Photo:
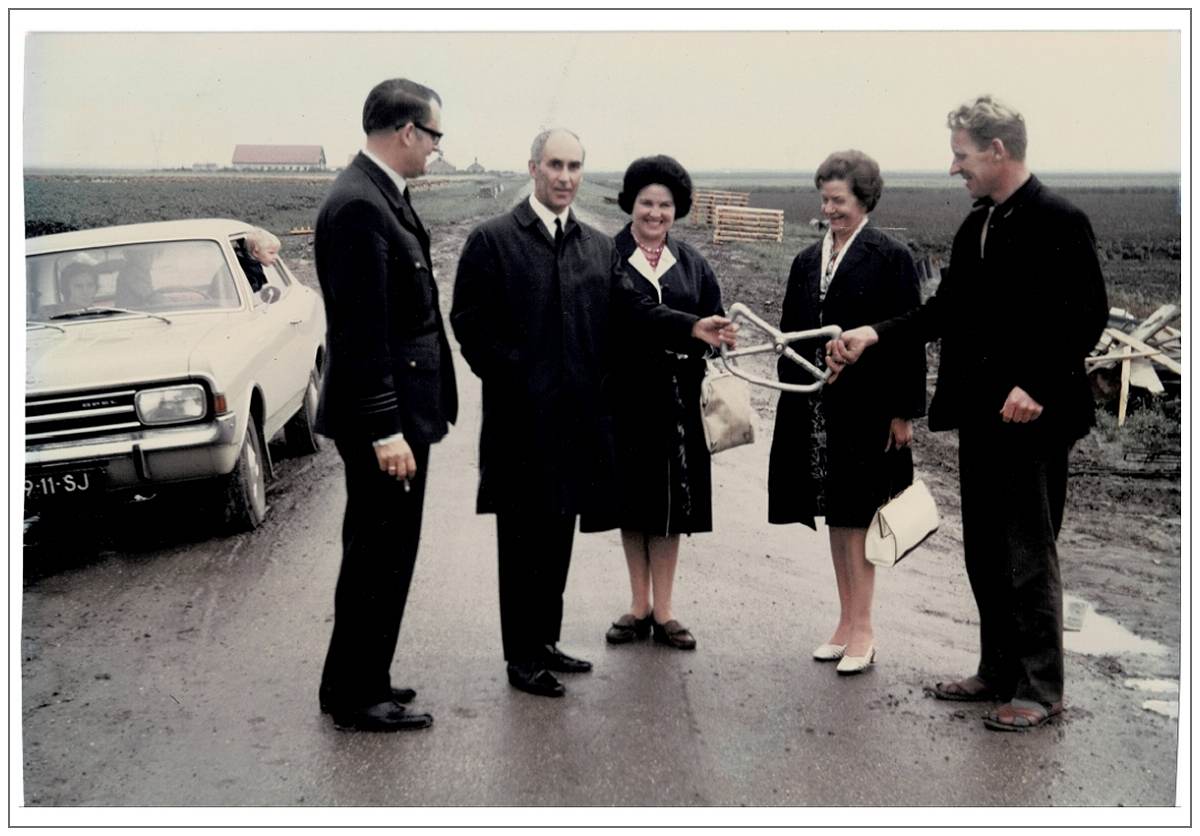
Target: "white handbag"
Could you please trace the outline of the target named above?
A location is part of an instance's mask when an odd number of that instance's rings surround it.
[[[754,441],[753,409],[751,402],[749,384],[725,370],[721,370],[710,360],[707,365],[706,373],[701,383],[700,404],[702,422],[707,449],[712,454]]]
[[[939,522],[937,508],[929,489],[922,480],[916,479],[912,484],[877,510],[868,528],[866,538],[866,559],[876,566],[889,567],[896,564],[937,530]]]

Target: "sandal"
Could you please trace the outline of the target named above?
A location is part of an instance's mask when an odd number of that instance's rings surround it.
[[[925,689],[936,698],[941,700],[974,702],[993,701],[998,698],[997,692],[976,674],[958,681],[936,683],[932,689]]]
[[[1062,703],[1056,703],[1049,706],[1033,701],[1021,699],[1013,699],[1012,701],[999,707],[986,715],[983,720],[985,727],[994,730],[1023,732],[1043,725],[1063,711]]]
[[[650,634],[653,621],[652,614],[640,619],[630,613],[626,613],[613,623],[606,634],[606,641],[611,644],[617,644],[626,643],[647,638]]]
[[[665,644],[678,649],[689,650],[695,649],[696,641],[688,629],[674,618],[663,624],[653,622],[653,634],[655,643]]]

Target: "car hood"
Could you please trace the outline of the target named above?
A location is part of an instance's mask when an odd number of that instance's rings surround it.
[[[230,314],[173,316],[171,324],[152,318],[114,317],[83,322],[58,322],[62,329],[48,327],[29,329],[26,333],[26,390],[32,392],[94,388],[145,381],[185,377],[191,370],[191,359],[198,345],[209,339],[218,339],[231,325]]]

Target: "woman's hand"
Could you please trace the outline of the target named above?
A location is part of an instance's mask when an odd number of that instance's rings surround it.
[[[736,348],[736,333],[739,327],[726,317],[713,315],[698,320],[694,323],[691,334],[695,338],[703,341],[712,347],[717,348],[724,344],[732,348]]]
[[[910,446],[913,438],[913,425],[911,419],[893,418],[890,424],[888,442],[885,451],[890,450],[893,448],[900,449]]]

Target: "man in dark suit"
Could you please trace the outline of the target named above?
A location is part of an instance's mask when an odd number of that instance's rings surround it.
[[[1003,702],[983,719],[994,730],[1024,730],[1039,726],[1063,710],[1062,592],[1055,541],[1063,519],[1069,450],[1094,422],[1092,397],[1083,362],[1106,326],[1108,303],[1091,224],[1081,211],[1040,183],[1025,165],[1026,133],[1023,117],[987,95],[950,113],[952,175],[961,175],[976,204],[954,238],[949,268],[936,293],[922,308],[879,324],[850,330],[828,345],[830,368],[840,370],[878,340],[886,345],[942,339],[936,390],[929,411],[930,430],[958,429],[965,565],[980,615],[981,659],[976,675],[934,686],[933,695],[948,700]],[[1014,350],[1018,345],[1037,346],[1033,352]]]
[[[345,465],[347,502],[343,526],[343,558],[336,589],[334,626],[321,680],[320,703],[340,728],[385,731],[424,728],[433,723],[430,714],[410,712],[402,705],[416,696],[412,688],[392,688],[389,674],[418,548],[430,445],[444,437],[457,415],[456,383],[433,276],[429,236],[410,204],[406,180],[422,174],[441,137],[441,100],[433,90],[402,78],[382,82],[369,93],[362,112],[366,147],[339,176],[319,212],[315,233],[316,264],[328,320],[327,351],[316,430],[334,440]]]
[[[703,319],[654,304],[638,293],[624,272],[612,239],[579,221],[570,208],[582,178],[584,151],[575,134],[562,129],[542,132],[533,142],[529,166],[534,192],[508,213],[481,224],[468,235],[458,267],[450,320],[466,360],[483,382],[483,409],[477,513],[496,513],[502,637],[509,681],[517,689],[542,696],[561,697],[565,689],[552,672],[589,672],[592,664],[558,649],[563,601],[577,515],[583,531],[612,527],[616,491],[611,407],[607,380],[611,364],[613,335],[641,335],[685,352],[697,337],[712,345],[734,341],[728,320],[716,316]]]

